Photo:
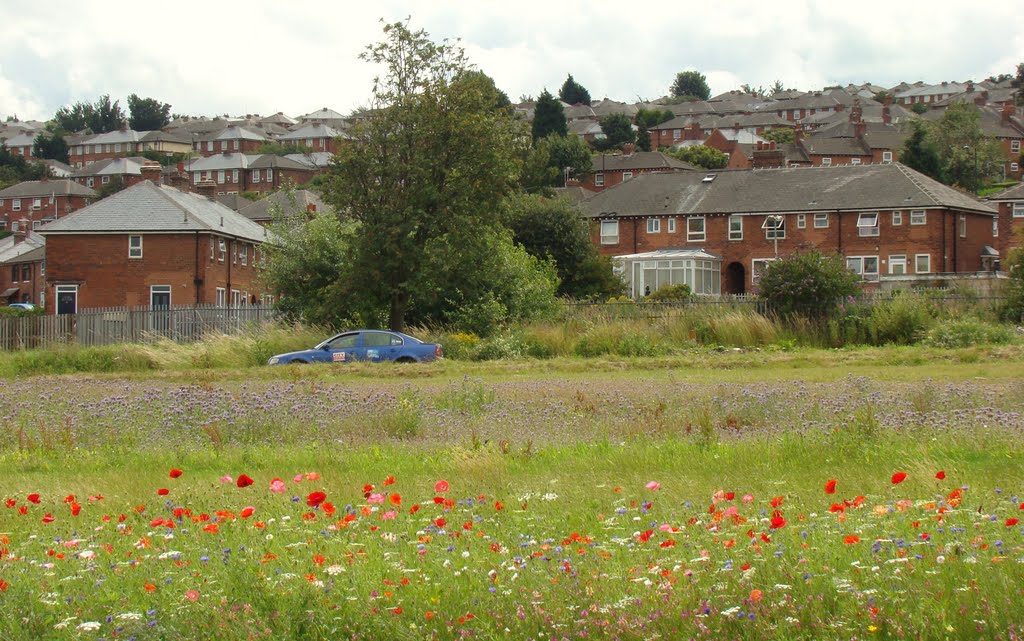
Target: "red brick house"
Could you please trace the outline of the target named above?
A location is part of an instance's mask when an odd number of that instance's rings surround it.
[[[153,151],[169,156],[175,153],[190,153],[192,146],[191,137],[162,131],[137,131],[129,129],[85,136],[67,136],[70,164],[78,170],[93,163],[110,159],[136,156],[145,151]]]
[[[28,181],[17,184],[0,191],[0,231],[15,230],[23,219],[34,228],[67,215],[74,211],[82,208],[97,197],[97,192],[70,179],[45,179],[38,181]]]
[[[986,200],[998,209],[998,234],[1000,243],[997,247],[1004,258],[1008,256],[1009,252],[1024,245],[1024,202],[1024,182],[990,196]]]
[[[260,246],[267,238],[267,231],[255,222],[208,198],[144,181],[48,225],[41,233],[46,239],[46,276],[47,298],[56,302],[48,307],[48,313],[73,313],[83,309],[123,306],[158,306],[202,304],[241,305],[267,299],[260,283]]]
[[[192,160],[185,168],[191,189],[211,195],[235,194],[246,191],[266,192],[275,191],[283,187],[296,186],[306,183],[316,175],[317,171],[313,166],[285,157],[271,154],[251,155],[236,153],[230,153],[201,158]]]
[[[34,140],[37,134],[30,132],[23,132],[10,137],[2,142],[13,154],[22,156],[27,159],[34,157],[32,151]]]
[[[998,257],[995,209],[897,163],[853,166],[710,172],[683,172],[643,175],[590,198],[582,204],[592,224],[592,240],[603,254],[621,257],[663,250],[691,250],[713,255],[721,266],[718,278],[721,294],[749,292],[759,273],[773,259],[807,247],[838,254],[867,282],[890,286],[898,282],[929,280],[934,274],[991,272]],[[652,258],[624,266],[636,296],[672,281],[664,280],[658,269],[672,270]],[[689,284],[702,293],[719,293],[703,289],[710,281]]]
[[[342,131],[320,123],[308,123],[279,136],[278,140],[283,144],[289,144],[307,147],[311,152],[323,152],[334,153],[337,139],[347,138],[347,134]]]
[[[260,131],[250,128],[231,124],[221,130],[203,137],[194,142],[194,149],[205,157],[215,156],[227,153],[235,153],[250,154],[255,152],[262,144],[270,142],[270,138]]]
[[[597,192],[619,184],[640,174],[658,172],[693,171],[695,167],[659,152],[635,152],[633,145],[627,145],[623,154],[597,154],[592,157],[592,172],[577,184],[585,189]]]
[[[0,240],[0,306],[17,302],[29,302],[45,306],[45,243],[43,237],[21,225],[14,234]]]

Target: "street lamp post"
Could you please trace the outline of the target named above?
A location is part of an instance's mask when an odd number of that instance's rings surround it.
[[[966,144],[962,147],[966,150],[972,150],[974,159],[974,191],[977,196],[980,190],[980,184],[978,166],[978,160],[977,145],[974,146]]]

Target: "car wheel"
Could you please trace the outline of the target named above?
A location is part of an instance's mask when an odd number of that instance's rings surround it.
[[[296,359],[289,362],[292,364],[308,364],[308,361],[300,359]]]
[[[414,358],[406,356],[404,356],[397,359],[396,360],[397,363],[413,363],[417,361]]]

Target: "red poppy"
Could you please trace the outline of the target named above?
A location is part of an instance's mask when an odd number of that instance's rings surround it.
[[[169,477],[173,479],[178,478],[182,476],[183,472],[179,469],[173,468],[175,469],[171,469],[169,473]]]
[[[777,496],[772,498],[770,502],[771,507],[777,508],[783,504],[784,500],[784,496]]]
[[[388,496],[389,501],[392,505],[400,507],[402,502],[401,495],[397,493],[393,493]]]
[[[383,486],[387,486],[391,485],[395,483],[395,478],[393,475],[389,475],[383,482]]]
[[[735,497],[735,492],[726,492],[725,495],[726,500],[732,501]]]
[[[46,513],[42,519],[43,524],[44,523],[51,523],[55,520],[51,513]]]
[[[831,479],[826,482],[824,488],[825,494],[834,494],[836,490],[836,486],[837,482],[835,479]]]
[[[169,494],[169,490],[165,488],[161,488],[157,490],[157,494],[160,496],[165,496]]]
[[[447,522],[446,521],[443,517],[438,517],[434,522],[435,526],[439,528],[444,528]]]
[[[16,506],[17,502],[16,500],[12,498],[8,498],[5,502],[6,507],[10,508]]]
[[[81,506],[77,502],[73,502],[71,505],[71,512],[73,516],[77,516],[79,515],[81,510]]]
[[[772,529],[780,529],[785,526],[787,522],[785,518],[781,514],[777,514],[772,517],[771,521],[771,525]]]
[[[310,493],[307,497],[307,505],[311,507],[315,507],[321,504],[326,500],[326,494],[319,491]]]
[[[660,547],[665,548],[672,547],[676,545],[676,541],[672,539],[668,539],[660,543]]]
[[[645,542],[649,541],[654,532],[653,530],[649,529],[640,534],[639,537],[640,541]]]
[[[242,488],[246,487],[251,486],[254,482],[252,478],[245,474],[241,474],[237,479],[237,487]]]
[[[894,485],[900,484],[902,482],[906,479],[907,475],[905,472],[897,472],[892,475],[891,479],[891,483]]]
[[[10,584],[4,580],[0,579],[0,592],[4,592],[9,588]]]
[[[448,481],[442,479],[435,483],[434,487],[435,493],[439,494],[448,492],[450,488]]]
[[[34,504],[39,504],[40,502],[40,496],[38,493],[28,494],[27,499],[28,501]]]
[[[844,538],[844,542],[846,545],[850,545],[859,543],[861,541],[857,535],[849,535]]]
[[[219,527],[217,523],[210,523],[201,528],[206,532],[215,534],[219,532]]]
[[[64,503],[68,504],[74,502],[76,499],[75,495],[71,494],[71,495],[66,496],[64,500]]]
[[[1007,527],[1011,527],[1016,525],[1020,522],[1018,518],[1008,518],[1005,523]]]
[[[495,509],[498,510],[502,510],[504,507],[503,503],[499,501],[496,501],[494,505]]]
[[[940,471],[936,473],[935,478],[939,480],[943,480],[947,477],[944,471]]]
[[[240,515],[241,518],[248,518],[252,516],[255,512],[255,508],[251,506],[247,506],[241,510]]]
[[[838,503],[833,503],[830,508],[830,512],[835,513],[841,513],[845,512],[845,505]]]
[[[420,510],[420,505],[418,504],[414,504],[410,509],[409,511],[410,515],[415,513]]]

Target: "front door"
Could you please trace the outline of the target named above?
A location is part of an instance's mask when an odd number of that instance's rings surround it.
[[[170,329],[170,318],[171,290],[170,285],[157,285],[151,287],[151,298],[150,302],[151,314],[150,330],[166,334]]]
[[[57,314],[60,315],[77,313],[77,295],[78,285],[58,285],[56,288],[56,294]]]

